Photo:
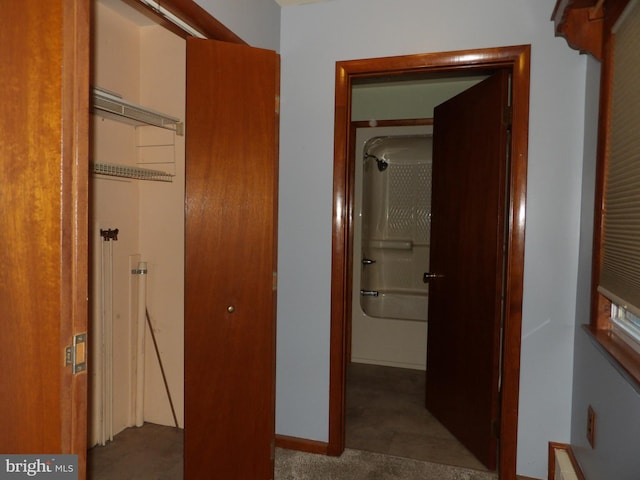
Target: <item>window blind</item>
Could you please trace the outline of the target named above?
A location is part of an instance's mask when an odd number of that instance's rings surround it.
[[[630,3],[614,30],[613,81],[607,176],[605,191],[603,229],[603,250],[599,291],[615,303],[623,306],[636,315],[640,315],[640,8],[637,0]]]

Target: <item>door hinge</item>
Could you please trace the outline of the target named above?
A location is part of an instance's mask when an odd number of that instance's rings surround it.
[[[511,129],[512,123],[512,107],[510,106],[505,106],[503,110],[503,119],[502,117],[503,124],[507,129]]]
[[[493,419],[491,422],[491,428],[493,436],[497,438],[500,438],[500,419]]]
[[[75,374],[86,370],[86,346],[87,334],[83,333],[74,336],[72,345],[65,348],[65,366],[72,366],[72,373]]]

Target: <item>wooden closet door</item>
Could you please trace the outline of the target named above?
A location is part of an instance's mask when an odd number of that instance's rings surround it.
[[[185,348],[185,479],[223,478],[227,480],[272,479],[275,417],[275,293],[277,214],[277,164],[279,57],[271,51],[209,40],[190,39],[187,44],[186,179]]]
[[[84,479],[86,439],[86,371],[75,374],[65,363],[65,346],[71,346],[73,335],[87,331],[87,267],[88,89],[89,79],[88,64],[89,5],[87,0],[25,0],[0,2],[0,78],[4,79],[0,103],[0,232],[0,394],[0,452],[28,454],[79,454],[79,478]]]

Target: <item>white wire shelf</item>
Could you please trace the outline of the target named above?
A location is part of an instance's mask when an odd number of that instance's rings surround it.
[[[184,124],[177,118],[164,114],[125,100],[116,94],[99,88],[93,88],[92,95],[92,109],[95,114],[125,123],[138,126],[149,125],[174,131],[178,135],[184,135]]]
[[[174,175],[163,171],[137,167],[126,166],[122,165],[93,162],[92,164],[92,173],[102,175],[141,180],[168,182],[172,182]]]

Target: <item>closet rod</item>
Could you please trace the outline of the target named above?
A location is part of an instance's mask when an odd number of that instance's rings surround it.
[[[159,1],[153,0],[138,0],[142,3],[188,34],[194,37],[202,39],[208,38],[203,34],[174,14],[169,10],[161,5]]]

